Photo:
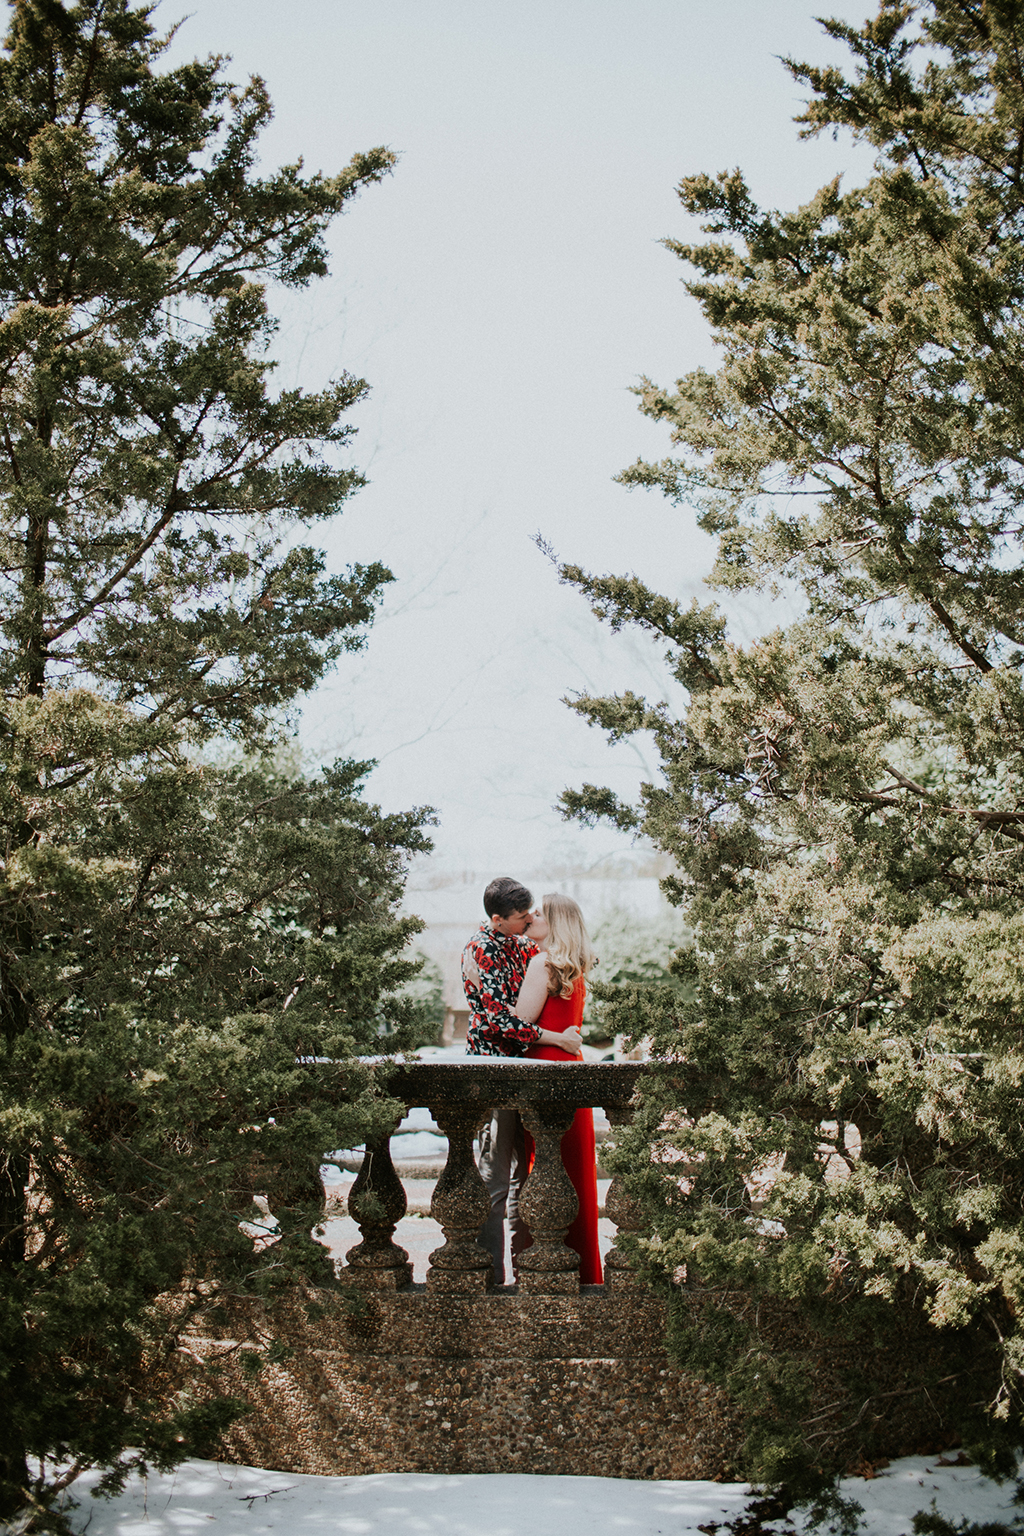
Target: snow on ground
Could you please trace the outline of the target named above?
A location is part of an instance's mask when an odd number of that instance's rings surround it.
[[[91,1536],[199,1536],[217,1526],[216,1536],[399,1536],[689,1536],[701,1527],[734,1519],[744,1510],[750,1491],[742,1484],[518,1475],[384,1474],[345,1478],[294,1474],[192,1460],[173,1473],[135,1481],[114,1501],[92,1500],[86,1491],[96,1477],[82,1477],[74,1490],[81,1503],[73,1524]],[[897,1462],[871,1480],[846,1478],[841,1489],[865,1507],[865,1536],[910,1536],[913,1513],[934,1505],[948,1518],[1008,1522],[1013,1513],[1013,1484],[994,1485],[971,1467],[937,1466],[933,1458],[912,1457]]]

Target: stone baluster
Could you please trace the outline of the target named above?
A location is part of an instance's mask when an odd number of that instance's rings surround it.
[[[405,1192],[391,1159],[389,1133],[378,1138],[368,1139],[362,1165],[348,1197],[348,1208],[358,1225],[363,1240],[346,1252],[347,1267],[342,1276],[368,1288],[395,1290],[412,1283],[412,1268],[407,1252],[393,1241],[395,1227],[404,1215],[407,1207]]]
[[[430,1254],[427,1281],[428,1291],[446,1294],[476,1294],[489,1290],[493,1284],[492,1256],[478,1243],[477,1237],[490,1209],[489,1196],[476,1165],[473,1152],[473,1137],[486,1112],[475,1105],[447,1103],[430,1107],[433,1118],[449,1140],[448,1159],[431,1198],[431,1215],[442,1227],[446,1242]]]
[[[645,1220],[642,1208],[637,1201],[625,1193],[620,1176],[616,1174],[612,1180],[605,1199],[605,1212],[608,1218],[614,1221],[619,1232],[642,1233],[645,1229]],[[616,1245],[609,1250],[603,1259],[604,1283],[610,1289],[626,1289],[640,1287],[629,1262]],[[613,1103],[602,1106],[612,1127],[627,1125],[632,1121],[632,1111],[627,1105]]]
[[[576,1107],[557,1100],[521,1107],[522,1118],[535,1143],[534,1166],[522,1189],[519,1206],[533,1237],[533,1245],[518,1256],[519,1288],[525,1295],[579,1294],[579,1255],[564,1243],[564,1238],[578,1211],[577,1196],[562,1163],[561,1140],[573,1121]]]

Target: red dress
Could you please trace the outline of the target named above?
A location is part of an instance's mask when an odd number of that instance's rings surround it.
[[[579,1204],[577,1217],[566,1233],[565,1242],[580,1254],[580,1280],[582,1284],[601,1284],[603,1279],[598,1238],[598,1212],[595,1143],[592,1109],[582,1108],[576,1111],[572,1125],[562,1138],[561,1149],[563,1165],[575,1189]],[[581,1025],[586,993],[585,981],[581,976],[576,982],[571,998],[549,997],[535,1025],[554,1033],[561,1033]],[[556,1047],[536,1045],[526,1051],[527,1058],[553,1060],[583,1059],[582,1054],[572,1059]],[[526,1133],[527,1149],[531,1167],[534,1148],[532,1138]]]

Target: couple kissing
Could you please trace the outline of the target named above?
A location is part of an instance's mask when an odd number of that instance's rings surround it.
[[[467,1044],[469,1054],[560,1061],[582,1060],[581,1033],[587,973],[597,961],[579,907],[570,896],[550,894],[534,909],[531,891],[511,877],[499,877],[486,886],[483,902],[486,919],[463,951],[462,972],[469,1013]],[[481,1133],[479,1167],[490,1198],[490,1212],[478,1239],[491,1255],[496,1286],[505,1283],[505,1220],[510,1228],[513,1273],[520,1254],[532,1244],[531,1234],[519,1211],[519,1195],[533,1161],[533,1142],[515,1109],[497,1109]],[[599,1249],[595,1146],[592,1110],[579,1109],[562,1141],[562,1161],[577,1193],[579,1211],[564,1240],[580,1255],[580,1283],[600,1284],[602,1275]]]

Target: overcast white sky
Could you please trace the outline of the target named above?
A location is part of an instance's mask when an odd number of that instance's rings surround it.
[[[643,373],[665,383],[715,356],[699,312],[679,285],[686,269],[657,242],[689,231],[674,190],[683,174],[741,166],[762,203],[795,207],[839,171],[864,176],[869,160],[845,141],[800,141],[791,120],[802,97],[777,56],[840,61],[845,53],[820,32],[809,0],[389,0],[387,5],[335,0],[195,0],[171,54],[230,53],[230,78],[266,78],[278,115],[264,142],[265,164],[303,157],[308,168],[338,169],[356,150],[387,143],[401,155],[395,176],[363,194],[334,228],[332,278],[282,305],[281,383],[315,387],[344,368],[368,378],[374,392],[359,410],[355,460],[372,480],[325,537],[333,565],[381,558],[397,575],[364,656],[348,660],[306,704],[302,740],[313,760],[348,754],[378,759],[370,794],[389,809],[430,802],[441,814],[431,868],[526,873],[568,862],[585,865],[629,844],[613,833],[567,827],[552,808],[562,787],[588,780],[632,791],[645,773],[642,744],[610,748],[559,701],[573,691],[664,690],[663,675],[643,641],[608,635],[530,542],[539,530],[562,557],[599,571],[634,572],[678,599],[701,595],[711,550],[691,518],[652,493],[626,492],[611,477],[637,457],[664,457],[668,436],[639,415],[629,386]],[[867,0],[820,7],[857,23],[874,10]],[[163,0],[157,20],[164,26],[184,12],[178,0]]]

